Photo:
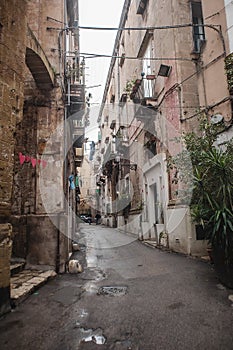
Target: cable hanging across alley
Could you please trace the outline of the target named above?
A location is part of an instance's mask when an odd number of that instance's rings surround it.
[[[119,36],[119,32],[128,31],[154,31],[174,29],[193,28],[198,27],[208,28],[214,30],[217,34],[222,44],[222,54],[215,58],[209,62],[203,67],[197,69],[197,71],[188,76],[184,80],[177,84],[177,87],[183,85],[186,81],[190,79],[196,75],[204,69],[206,69],[211,65],[220,59],[226,57],[226,47],[225,42],[220,25],[204,24],[198,24],[188,23],[184,24],[179,24],[160,26],[133,27],[106,27],[84,26],[78,25],[74,27],[68,27],[61,29],[60,28],[59,37],[60,38],[63,32],[71,30],[84,30],[107,31],[117,31]],[[117,54],[116,48],[111,55],[107,54],[85,53],[79,53],[79,55],[85,59],[102,58],[110,58],[113,60],[124,58],[130,60],[136,60],[141,61],[149,59],[144,57],[129,56]],[[197,63],[197,59],[193,58],[179,57],[150,57],[150,61],[161,61],[165,60],[170,61],[182,61],[191,62],[195,64]],[[47,30],[59,30],[58,28],[47,27]],[[191,116],[186,118],[185,120],[190,119],[196,116],[196,112],[195,114]],[[220,102],[224,104],[225,100]],[[61,49],[59,46],[59,50],[61,53]]]
[[[89,53],[82,53],[81,51],[80,55],[83,56],[85,56],[85,59],[98,58],[117,58],[121,59],[122,58],[132,60],[140,60],[138,61],[149,60],[153,61],[168,60],[173,61],[171,60],[186,61],[193,62],[194,60],[190,58],[174,57],[149,57],[151,58],[143,57],[130,56],[120,55],[122,56],[114,55],[103,54]]]
[[[218,30],[219,27],[220,29],[220,25],[200,24],[187,23],[185,24],[179,24],[160,26],[156,26],[136,27],[105,27],[85,26],[78,26],[73,29],[75,29],[79,28],[80,29],[87,30],[91,30],[110,31],[132,31],[151,30],[157,30],[176,29],[190,27],[201,27],[199,26],[214,28],[212,29]]]
[[[180,24],[160,26],[136,27],[106,27],[84,26],[80,26],[60,28],[48,27],[47,26],[47,30],[60,30],[59,37],[59,50],[61,53],[60,42],[60,38],[63,32],[65,31],[82,29],[85,30],[116,31],[136,31],[163,30],[174,29],[191,28],[200,27],[200,26],[212,29],[217,32],[219,36],[222,43],[223,51],[223,55],[226,56],[226,48],[224,38],[221,29],[221,25],[201,24],[186,23],[188,24]],[[87,56],[86,59],[104,57],[108,58],[122,58],[122,56],[115,55],[95,54],[83,53],[79,55]],[[152,60],[175,60],[190,61],[194,61],[193,59],[187,58],[178,57],[176,58],[149,58]],[[147,58],[136,57],[130,56],[124,56],[125,59],[131,59],[146,60]]]
[[[105,27],[85,26],[78,26],[73,28],[76,29],[90,30],[109,31],[132,31],[157,30],[178,29],[186,28],[191,27],[195,28],[196,27],[204,27],[209,28],[214,30],[220,35],[222,43],[223,43],[224,50],[225,52],[225,44],[222,32],[221,31],[221,26],[219,25],[203,24],[199,25],[201,24],[185,23],[187,24],[179,24],[160,26],[156,26],[136,27]]]

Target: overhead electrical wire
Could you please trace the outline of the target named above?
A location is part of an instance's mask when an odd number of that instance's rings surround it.
[[[221,25],[199,24],[187,23],[189,24],[181,24],[162,26],[137,27],[106,27],[84,26],[80,26],[64,28],[60,29],[59,36],[63,31],[80,29],[87,30],[94,30],[105,31],[109,30],[114,31],[137,31],[158,30],[177,29],[191,27],[201,27],[199,26],[210,28],[216,31],[220,37],[222,43],[223,49],[223,54],[219,56],[226,56],[226,50],[224,38],[221,29]],[[136,60],[146,60],[147,58],[129,56],[107,55],[100,54],[84,53],[80,53],[80,56],[88,56],[84,59],[105,57],[107,58],[120,59],[120,58]],[[178,57],[168,58],[162,57],[164,58],[154,57],[155,58],[150,57],[150,60],[180,60],[184,61],[197,62],[194,59]],[[182,81],[177,85],[182,85],[185,81],[189,79],[199,72],[195,72]],[[59,30],[58,28],[47,27],[47,30]],[[197,114],[185,119],[185,120],[190,119]],[[225,99],[219,103],[225,103]]]
[[[151,58],[143,57],[130,56],[120,55],[122,56],[114,55],[103,54],[89,53],[80,53],[81,56],[85,56],[85,59],[98,58],[114,58],[134,60],[149,60],[153,61],[168,60],[175,60],[190,61],[194,61],[194,60],[190,58],[174,57],[149,57]]]
[[[78,26],[73,28],[75,29],[92,30],[109,31],[107,30],[114,31],[132,31],[151,30],[157,30],[176,29],[188,27],[199,27],[201,26],[213,28],[219,28],[220,26],[221,25],[199,24],[187,23],[185,24],[179,24],[160,26],[156,26],[136,27],[105,27],[85,26]]]

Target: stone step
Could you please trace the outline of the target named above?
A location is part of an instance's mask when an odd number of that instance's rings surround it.
[[[20,272],[11,277],[11,301],[12,307],[16,307],[19,303],[23,302],[27,297],[33,293],[50,279],[56,276],[56,272],[52,270],[45,271],[37,270],[24,270]]]
[[[25,262],[14,262],[10,264],[10,269],[11,277],[12,277],[17,274],[19,273],[23,270],[25,266]]]

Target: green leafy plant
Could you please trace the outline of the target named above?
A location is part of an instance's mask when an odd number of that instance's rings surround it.
[[[125,89],[124,90],[125,94],[126,93],[128,97],[129,98],[133,90],[133,88],[135,84],[135,79],[131,79],[133,80],[127,80]]]
[[[233,264],[233,143],[229,142],[221,147],[217,147],[216,143],[219,127],[208,122],[207,118],[203,116],[200,122],[200,129],[198,134],[190,133],[183,135],[182,140],[185,146],[185,151],[177,155],[170,164],[177,169],[176,174],[176,178],[180,181],[184,181],[190,190],[191,187],[192,191],[190,204],[191,214],[194,222],[203,227],[206,237],[213,248],[221,248],[224,252],[224,259],[226,264]],[[190,168],[185,171],[185,167],[183,153],[188,152],[192,162],[192,173],[190,177]],[[181,177],[180,175],[179,166],[183,165]]]

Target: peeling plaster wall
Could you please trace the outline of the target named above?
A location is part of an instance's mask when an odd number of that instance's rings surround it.
[[[167,152],[173,156],[182,149],[182,145],[175,143],[173,139],[183,132],[197,130],[199,121],[193,117],[200,105],[200,94],[202,94],[198,86],[198,77],[194,51],[193,32],[191,26],[179,28],[169,28],[167,27],[192,23],[192,14],[189,0],[170,1],[166,0],[148,2],[143,15],[136,14],[138,2],[132,0],[127,16],[125,27],[137,27],[166,26],[167,29],[155,30],[146,37],[146,31],[128,30],[121,32],[121,37],[116,46],[120,56],[123,52],[126,57],[143,57],[150,41],[152,55],[155,59],[150,63],[151,74],[157,77],[152,81],[153,97],[157,97],[158,111],[155,116],[154,125],[159,143],[159,152]],[[175,216],[171,216],[171,205],[177,200],[176,191],[178,185],[172,183],[172,177],[167,174],[165,161],[162,172],[151,165],[147,171],[150,175],[148,181],[153,180],[160,189],[160,175],[163,179],[164,194],[159,197],[164,208],[165,223],[162,229],[162,224],[157,224],[158,235],[162,231],[171,236],[171,249],[188,253],[197,252],[199,248],[201,253],[203,242],[197,242],[193,233],[190,222],[182,207],[178,205],[172,210]],[[125,92],[126,84],[142,77],[144,67],[142,60],[134,60],[126,59],[120,63],[116,60],[109,86],[107,99],[109,103],[113,94],[118,102],[120,96]],[[132,211],[127,223],[127,229],[131,230],[140,231],[142,227],[145,238],[155,238],[155,231],[154,194],[151,187],[151,193],[145,200],[148,214],[142,213],[142,222],[137,221],[138,229],[134,226],[134,214]],[[172,67],[169,77],[158,76],[161,63]],[[140,155],[137,160],[139,169],[144,167],[145,155]],[[138,184],[142,190],[142,181],[137,181],[137,175],[131,172],[132,182]],[[130,146],[131,161],[136,161],[134,147]],[[118,217],[119,226],[123,224],[123,217]],[[103,135],[108,136],[108,130],[104,130]],[[146,130],[146,123],[140,127]],[[131,141],[137,139],[134,134]],[[135,97],[142,97],[142,92]],[[129,103],[127,103],[125,108],[129,108]],[[176,216],[181,219],[175,221]],[[175,226],[170,226],[171,221]],[[143,234],[139,232],[139,238]],[[180,243],[176,243],[178,238]]]
[[[226,49],[225,55],[227,55],[231,52],[229,48],[232,43],[232,40],[228,34],[230,33],[229,23],[229,11],[231,11],[231,19],[232,17],[232,8],[233,4],[229,4],[224,9],[224,0],[207,0],[202,3],[203,12],[203,16],[205,19],[205,24],[216,26],[219,30],[221,27],[222,38],[216,31],[211,28],[205,28],[206,43],[201,57],[202,61],[202,65],[206,68],[198,75],[199,81],[198,87],[200,92],[200,101],[201,105],[206,105],[208,106],[218,104],[209,111],[209,115],[221,114],[228,123],[232,118],[232,109],[230,101],[226,101],[225,103],[218,103],[229,96],[229,92],[227,82],[227,78],[224,66],[225,66],[224,59],[225,59],[224,52],[224,45]]]

